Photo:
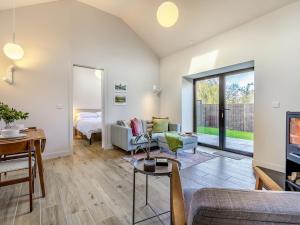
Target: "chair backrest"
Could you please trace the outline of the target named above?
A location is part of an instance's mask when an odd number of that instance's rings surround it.
[[[178,164],[174,161],[172,164],[172,169],[171,186],[171,190],[172,200],[171,204],[172,218],[173,224],[171,225],[186,225],[185,211],[184,198],[183,193],[180,176]]]
[[[31,140],[22,140],[14,142],[0,143],[0,154],[7,155],[13,154],[17,154],[21,153],[28,152],[32,151],[34,147],[33,141]]]

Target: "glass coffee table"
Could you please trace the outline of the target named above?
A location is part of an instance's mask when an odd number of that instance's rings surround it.
[[[158,217],[165,214],[170,213],[170,224],[172,224],[172,209],[171,211],[172,203],[172,188],[171,184],[172,170],[172,162],[174,162],[178,163],[180,169],[181,163],[177,160],[165,157],[154,157],[155,159],[159,158],[160,159],[167,159],[168,161],[168,166],[156,166],[155,171],[153,172],[149,172],[144,170],[144,159],[139,159],[134,162],[133,167],[134,165],[133,178],[133,204],[132,221],[132,225],[137,224],[154,218],[158,218],[161,223],[164,224],[162,220]],[[153,207],[149,204],[148,199],[148,194],[149,190],[148,185],[148,176],[165,176],[169,177],[170,183],[170,210],[165,212],[159,213],[157,213]],[[136,184],[135,186],[136,180],[136,173],[140,173],[145,175],[146,177],[146,185],[145,202],[145,206],[147,206],[153,211],[154,215],[150,217],[137,221],[135,221],[135,194]]]

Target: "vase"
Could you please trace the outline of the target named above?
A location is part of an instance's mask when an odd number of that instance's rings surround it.
[[[150,159],[145,159],[144,162],[144,171],[149,172],[155,172],[155,159],[153,158],[148,158]]]
[[[14,128],[15,124],[16,123],[12,122],[10,123],[5,123],[5,127],[3,128],[7,129],[11,129]]]

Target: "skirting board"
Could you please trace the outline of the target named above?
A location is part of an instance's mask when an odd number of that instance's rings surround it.
[[[114,148],[112,144],[109,144],[104,146],[104,150],[109,150]]]
[[[259,166],[273,170],[281,172],[285,172],[285,167],[284,167],[280,165],[266,162],[260,162],[256,160],[253,160],[253,166]]]

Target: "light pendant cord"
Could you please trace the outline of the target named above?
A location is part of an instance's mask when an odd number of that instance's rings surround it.
[[[15,0],[12,0],[13,10],[13,16],[12,23],[13,35],[12,39],[13,37],[13,43],[15,43],[15,14],[16,16],[15,9]]]

